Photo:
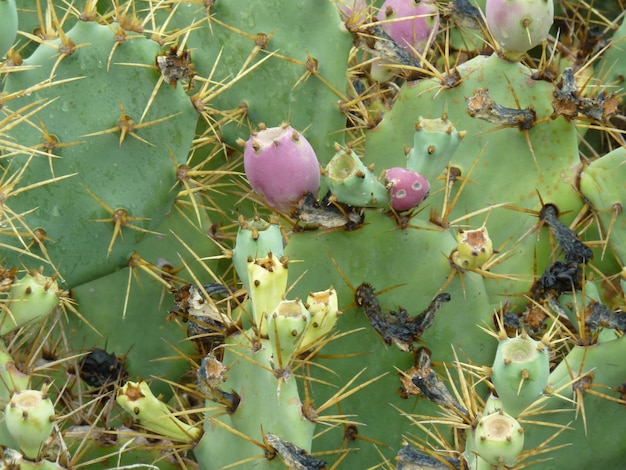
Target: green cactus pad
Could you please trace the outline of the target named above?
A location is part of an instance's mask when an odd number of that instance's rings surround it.
[[[585,168],[580,178],[580,190],[591,203],[598,214],[602,223],[602,227],[610,247],[621,261],[622,265],[626,265],[626,215],[624,207],[626,203],[626,150],[623,146],[607,154],[601,158],[594,161]]]
[[[7,252],[8,264],[41,265],[44,258],[53,266],[45,266],[47,273],[58,272],[69,287],[89,281],[123,266],[139,240],[156,227],[168,211],[175,196],[176,165],[185,161],[198,116],[183,89],[162,85],[153,97],[160,76],[153,64],[161,49],[156,43],[141,37],[130,38],[124,43],[116,43],[116,25],[109,26],[80,21],[65,34],[65,38],[44,43],[23,63],[31,67],[8,76],[4,92],[17,92],[19,97],[9,103],[11,112],[37,102],[39,111],[11,129],[10,137],[21,145],[6,161],[24,167],[14,191],[22,190],[7,202],[13,212],[24,215],[13,222],[14,230],[2,230],[0,241],[16,248]],[[37,228],[42,235],[39,242],[31,241]],[[33,255],[21,254],[29,247]],[[132,88],[119,85],[133,82]]]
[[[224,83],[224,88],[216,91],[210,107],[215,109],[212,119],[223,122],[224,110],[230,110],[235,118],[222,127],[223,138],[232,145],[240,138],[247,139],[248,127],[242,123],[251,123],[253,127],[261,123],[274,127],[288,121],[295,129],[308,129],[305,135],[315,149],[323,165],[333,156],[333,143],[341,138],[340,132],[345,126],[345,118],[338,105],[345,88],[346,80],[344,65],[353,39],[343,26],[335,6],[330,2],[308,1],[303,4],[286,0],[272,0],[264,2],[262,6],[243,0],[216,3],[207,10],[204,6],[190,3],[180,3],[171,23],[183,29],[193,24],[208,21],[211,26],[198,28],[189,35],[188,46],[194,50],[196,70],[204,77],[212,77],[212,81]],[[298,23],[302,28],[294,28]]]
[[[17,35],[18,27],[18,14],[15,0],[0,0],[0,58],[4,57],[9,50],[13,45]]]

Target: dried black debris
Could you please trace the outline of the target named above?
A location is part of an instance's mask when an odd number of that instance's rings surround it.
[[[517,127],[521,130],[528,130],[532,128],[536,120],[536,112],[531,108],[522,109],[510,108],[498,104],[490,97],[489,90],[484,87],[475,91],[475,93],[472,97],[466,98],[467,110],[471,117],[478,118],[503,127]]]
[[[112,389],[114,385],[126,378],[127,374],[125,362],[122,358],[118,358],[115,353],[107,353],[104,349],[94,348],[85,356],[81,360],[79,364],[79,374],[82,380],[92,387],[108,389]]]
[[[410,316],[404,308],[400,307],[398,312],[392,311],[383,313],[371,285],[364,283],[356,289],[355,296],[356,303],[363,308],[370,323],[381,336],[386,344],[396,344],[401,350],[408,351],[413,350],[413,343],[417,342],[426,329],[431,326],[436,312],[440,309],[444,302],[449,302],[450,294],[443,293],[436,296],[426,310],[416,317]]]
[[[201,288],[193,284],[187,284],[173,291],[175,304],[175,308],[169,311],[169,315],[181,317],[182,321],[187,323],[187,334],[204,356],[213,351],[224,342],[225,337],[234,324],[231,318],[223,312],[224,309],[219,308],[216,302],[223,301],[232,294],[226,286],[220,283],[214,282],[203,284]],[[204,295],[205,291],[209,298]]]
[[[582,271],[581,266],[577,263],[557,261],[548,266],[539,279],[535,282],[531,288],[531,296],[534,300],[541,301],[550,296],[558,297],[561,293],[570,293],[582,289]]]
[[[199,390],[209,399],[225,406],[228,413],[231,414],[235,412],[241,400],[240,396],[235,391],[227,392],[223,390],[220,386],[225,380],[226,367],[212,354],[208,354],[202,361],[200,368],[196,371],[196,378]]]
[[[565,254],[565,259],[567,263],[586,263],[593,258],[593,251],[583,243],[575,232],[558,219],[558,209],[552,204],[545,204],[542,208],[539,214],[540,219],[547,224],[556,240]]]
[[[309,192],[299,202],[291,216],[305,229],[319,229],[317,228],[329,229],[343,227],[347,230],[354,230],[363,224],[364,220],[364,214],[363,209],[351,206],[338,202],[332,201],[329,192],[322,201],[318,202],[314,195]]]
[[[460,469],[460,463],[459,459],[442,457],[438,458],[417,450],[409,444],[405,444],[398,452],[396,459],[396,470],[445,470]]]
[[[626,332],[626,313],[620,310],[614,311],[607,306],[599,302],[593,301],[587,305],[586,312],[586,319],[585,324],[592,332],[602,328],[614,329],[622,332]]]
[[[467,410],[454,398],[445,385],[432,368],[431,357],[431,353],[426,347],[419,347],[415,352],[414,366],[406,372],[404,377],[410,378],[411,381],[427,399],[444,408],[457,410],[462,415],[467,415]]]
[[[326,462],[311,456],[310,454],[303,449],[273,434],[267,433],[264,437],[266,444],[270,446],[283,460],[286,466],[290,470],[324,470],[327,466]]]
[[[386,32],[380,25],[373,25],[358,31],[355,45],[361,49],[365,50],[389,62],[409,67],[420,67],[420,61],[413,56],[393,39]]]
[[[561,115],[570,120],[576,118],[580,115],[592,120],[602,122],[606,122],[614,115],[618,113],[620,101],[616,95],[605,92],[600,93],[596,98],[581,97],[576,84],[573,68],[569,67],[563,71],[561,81],[557,84],[556,89],[553,93],[554,99],[552,104],[554,111],[552,118],[555,118]]]

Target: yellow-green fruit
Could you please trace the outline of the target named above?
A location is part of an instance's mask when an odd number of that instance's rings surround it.
[[[300,351],[305,351],[313,347],[331,331],[341,313],[338,308],[338,298],[335,289],[331,288],[326,290],[309,294],[306,302],[308,310],[311,316],[311,320],[300,345]]]
[[[41,449],[53,430],[54,424],[54,407],[51,401],[44,392],[35,390],[24,390],[13,395],[5,410],[5,420],[7,429],[18,445],[21,452],[30,460],[37,460]]]
[[[180,442],[191,442],[196,441],[202,436],[202,432],[201,428],[184,422],[177,418],[162,401],[155,397],[147,383],[142,381],[137,383],[129,381],[123,387],[118,390],[116,401],[122,408],[130,414],[145,428],[155,433]]]
[[[249,294],[251,299],[255,322],[257,328],[263,337],[267,335],[267,315],[271,314],[282,299],[287,289],[288,266],[288,262],[286,258],[279,259],[270,252],[265,258],[248,259],[247,271],[249,282]]]
[[[460,230],[457,236],[457,247],[451,256],[452,261],[458,266],[464,269],[476,269],[481,268],[484,263],[493,255],[493,245],[485,226],[475,230],[470,230],[464,231]]]

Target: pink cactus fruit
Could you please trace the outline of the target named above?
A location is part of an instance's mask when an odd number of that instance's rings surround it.
[[[439,28],[439,12],[435,0],[386,0],[382,5],[377,20],[383,22],[382,26],[387,34],[410,53],[414,50],[422,54],[430,45]]]
[[[427,179],[421,174],[402,167],[394,167],[386,170],[385,175],[386,185],[390,194],[390,203],[392,208],[397,211],[403,211],[408,210],[417,206],[425,200],[429,193],[430,185]]]
[[[554,7],[553,0],[486,0],[485,15],[488,26],[495,40],[500,44],[504,57],[514,60],[527,51],[544,41],[547,37],[554,18]]]
[[[252,134],[250,138],[245,142],[244,153],[244,169],[249,182],[254,191],[265,199],[270,206],[279,211],[287,211],[308,192],[317,194],[320,184],[320,169],[317,157],[312,147],[303,135],[285,123],[281,127],[264,128]]]

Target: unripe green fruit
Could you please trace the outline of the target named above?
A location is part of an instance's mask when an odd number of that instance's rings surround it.
[[[406,167],[411,170],[421,174],[429,181],[433,182],[438,178],[450,161],[465,135],[465,131],[460,133],[446,117],[435,119],[427,119],[420,116],[415,128],[413,148],[408,152]]]
[[[278,305],[274,311],[268,318],[268,335],[274,351],[273,357],[274,367],[278,369],[285,369],[291,361],[295,352],[299,347],[306,331],[310,323],[311,316],[300,299],[295,300],[282,300]]]
[[[475,230],[460,230],[457,236],[457,247],[451,256],[451,260],[458,266],[464,269],[474,269],[481,268],[484,263],[493,255],[493,245],[485,226]]]
[[[0,336],[8,333],[31,322],[34,322],[48,315],[59,303],[59,296],[61,292],[55,280],[38,273],[34,273],[26,275],[12,286],[9,295],[9,306],[10,312],[3,310],[0,314]]]
[[[37,460],[41,449],[53,430],[54,424],[54,407],[51,401],[44,392],[35,390],[25,390],[14,394],[5,410],[5,420],[7,429],[18,444],[20,451],[30,460]]]
[[[389,201],[389,197],[384,184],[378,181],[371,168],[366,167],[357,154],[352,150],[338,148],[337,152],[326,167],[323,174],[330,190],[339,202],[358,207],[386,207]]]
[[[514,418],[501,411],[482,417],[474,431],[474,441],[475,451],[480,457],[491,465],[500,466],[514,466],[524,446],[524,436],[522,427]]]
[[[127,412],[133,416],[144,427],[153,432],[180,442],[190,442],[197,441],[202,435],[202,431],[199,427],[185,423],[172,414],[168,407],[154,395],[146,382],[141,381],[137,383],[129,381],[119,390],[116,399],[117,403]]]
[[[547,386],[549,374],[549,356],[546,346],[525,335],[512,338],[506,338],[499,343],[494,362],[491,378],[497,393],[502,402],[504,410],[514,416],[518,416],[523,410],[535,401],[540,398]]]
[[[300,345],[299,351],[305,351],[311,348],[327,334],[331,331],[341,313],[338,308],[338,298],[335,289],[331,288],[324,291],[312,293],[308,295],[307,300],[308,310],[311,316],[311,320]]]
[[[280,258],[283,253],[283,240],[279,224],[256,218],[251,220],[239,220],[240,227],[237,234],[235,249],[233,251],[233,263],[238,275],[246,289],[250,290],[248,278],[248,270],[247,266],[249,257],[254,259],[266,257],[270,253]]]

